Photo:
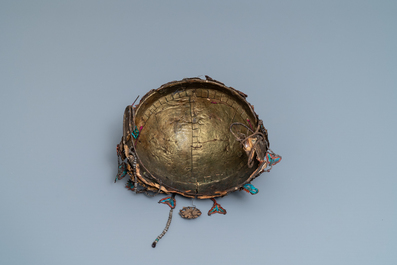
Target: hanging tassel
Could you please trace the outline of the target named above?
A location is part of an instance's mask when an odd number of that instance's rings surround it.
[[[172,220],[173,208],[171,208],[169,214],[168,220],[166,226],[161,234],[156,238],[152,244],[152,247],[155,248],[156,246],[156,245],[161,238],[165,235],[169,228]],[[172,200],[175,196],[175,194],[172,194]]]

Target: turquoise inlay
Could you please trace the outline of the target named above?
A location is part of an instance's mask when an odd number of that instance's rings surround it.
[[[169,198],[164,201],[168,201],[171,205],[172,206],[174,206],[174,200],[171,198]]]
[[[134,129],[134,131],[130,134],[135,138],[133,139],[137,139],[137,138],[139,135],[139,131],[136,125]]]
[[[121,180],[127,173],[127,170],[124,170],[121,174],[116,176],[115,181],[116,183],[117,180]],[[121,168],[121,166],[118,167]]]
[[[248,191],[253,195],[257,194],[259,191],[259,190],[252,185],[253,184],[248,183],[244,185],[244,189],[246,189]]]
[[[224,210],[218,207],[218,206],[217,204],[211,212],[210,210],[210,213],[217,212],[222,212],[223,214]]]
[[[165,204],[169,203],[172,208],[175,207],[175,200],[171,197],[167,197],[169,198],[165,198],[161,200],[160,199],[160,203],[164,203]]]
[[[272,157],[270,153],[267,153],[268,160],[269,164],[269,166],[273,165],[279,162],[280,161],[280,157],[276,156]]]
[[[126,188],[130,190],[134,190],[135,189],[134,182],[130,180],[128,180],[126,184]]]

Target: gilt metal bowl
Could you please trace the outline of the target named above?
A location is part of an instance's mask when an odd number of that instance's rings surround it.
[[[117,150],[119,161],[119,170],[116,181],[128,175],[127,188],[138,193],[144,193],[151,196],[161,193],[172,195],[159,201],[171,207],[170,217],[165,230],[154,242],[154,246],[165,233],[171,221],[172,211],[175,207],[175,194],[193,198],[213,200],[213,206],[207,214],[219,213],[226,214],[226,210],[217,203],[215,198],[224,196],[231,192],[243,190],[255,195],[258,191],[250,182],[264,171],[268,171],[282,159],[270,150],[267,130],[250,104],[246,100],[247,95],[207,76],[205,81],[199,78],[189,78],[164,84],[159,88],[148,92],[137,105],[131,104],[125,108],[123,127],[123,136]],[[200,211],[190,207],[189,211],[200,213],[199,215],[186,214],[186,209],[179,215],[194,218],[202,215]]]

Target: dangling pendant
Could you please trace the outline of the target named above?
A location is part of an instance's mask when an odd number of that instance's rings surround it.
[[[170,208],[169,217],[167,221],[166,226],[161,234],[156,238],[152,244],[152,247],[155,248],[160,239],[165,235],[169,228],[172,220],[173,209],[175,208],[176,204],[175,197],[175,193],[168,197],[164,198],[158,202],[160,203],[167,204]]]
[[[217,203],[215,199],[211,198],[211,199],[213,202],[213,206],[208,212],[208,216],[213,215],[211,214],[217,213],[225,215],[228,212],[218,203]]]
[[[175,194],[173,194],[173,196],[168,197],[161,199],[158,203],[166,204],[167,205],[172,209],[174,209],[176,204],[175,198]]]
[[[179,213],[182,218],[189,219],[194,219],[198,217],[202,214],[200,210],[194,206],[195,207],[190,207],[190,206],[188,207],[183,207],[179,212]]]

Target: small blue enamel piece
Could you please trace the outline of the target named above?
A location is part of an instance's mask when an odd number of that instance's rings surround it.
[[[135,190],[135,186],[133,181],[129,180],[128,180],[125,186],[128,190],[134,191]]]
[[[172,197],[167,197],[162,199],[157,203],[162,203],[167,205],[171,208],[174,209],[175,207],[175,203],[176,205],[175,199]]]
[[[134,129],[134,130],[131,134],[136,140],[139,135],[139,131],[136,125]]]
[[[118,180],[120,180],[124,178],[127,173],[127,171],[124,165],[123,164],[119,166],[119,171],[115,179],[115,183]]]
[[[209,216],[215,213],[224,214],[224,216],[227,212],[220,204],[216,202],[216,200],[212,198],[213,204],[212,208],[208,211],[208,214]]]
[[[266,152],[266,156],[269,166],[272,166],[280,162],[281,158],[282,157],[274,154],[272,154],[268,152],[267,154]]]
[[[257,194],[260,191],[252,185],[253,184],[248,183],[243,186],[245,191],[246,191],[252,194],[253,195]]]
[[[225,212],[225,210],[221,207],[219,205],[216,205],[213,207],[214,208],[210,210],[208,214],[210,215],[214,213],[219,213],[224,214]]]
[[[127,173],[127,172],[125,169],[120,176],[118,178],[119,180],[123,178]]]

